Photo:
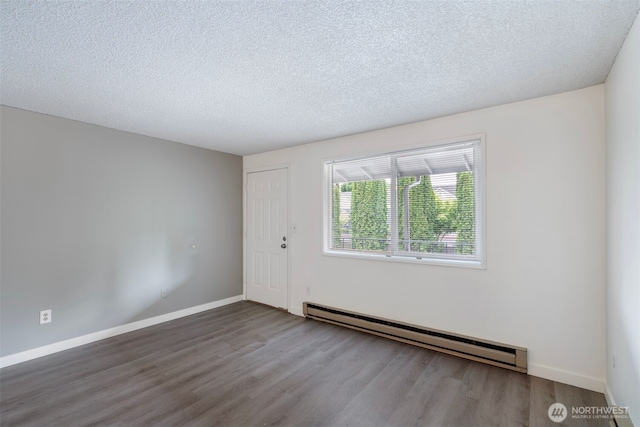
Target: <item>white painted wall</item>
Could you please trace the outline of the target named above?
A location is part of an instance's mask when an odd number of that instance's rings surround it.
[[[606,372],[608,397],[619,406],[628,406],[631,417],[636,426],[640,425],[640,188],[640,22],[637,18],[606,81],[606,125],[607,231],[607,279],[607,368]],[[612,368],[614,355],[616,359],[616,367]]]
[[[300,313],[302,301],[308,300],[449,331],[527,347],[529,351],[529,369],[532,374],[599,391],[604,389],[605,364],[604,287],[605,275],[604,260],[605,232],[604,85],[393,128],[244,157],[244,169],[291,163],[291,220],[297,231],[291,235],[292,283],[291,312]],[[486,132],[487,176],[487,269],[483,270],[322,256],[322,160],[329,158],[392,150],[402,146]],[[313,294],[309,297],[304,294],[309,284]]]

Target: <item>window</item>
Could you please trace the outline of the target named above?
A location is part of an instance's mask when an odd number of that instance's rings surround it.
[[[370,257],[483,267],[483,242],[483,137],[474,139],[357,159],[325,162],[324,250],[327,254]]]

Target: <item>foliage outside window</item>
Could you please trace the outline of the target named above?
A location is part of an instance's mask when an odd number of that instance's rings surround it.
[[[325,198],[325,212],[331,212],[325,218],[325,253],[350,255],[379,255],[448,263],[452,261],[474,265],[482,265],[483,256],[482,241],[482,138],[474,140],[441,145],[365,158],[341,161],[325,162],[325,177],[330,195]]]

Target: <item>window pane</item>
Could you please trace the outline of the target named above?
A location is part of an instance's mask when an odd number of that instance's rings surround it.
[[[389,218],[388,214],[389,186],[389,180],[367,180],[363,181],[353,181],[333,184],[333,241],[332,248],[339,249],[365,251],[389,251]]]
[[[397,250],[417,256],[424,254],[430,254],[452,258],[475,256],[475,223],[476,215],[473,177],[474,157],[474,148],[472,144],[457,144],[415,152],[405,153],[397,157],[397,170],[399,176],[397,180],[397,221],[398,239]]]

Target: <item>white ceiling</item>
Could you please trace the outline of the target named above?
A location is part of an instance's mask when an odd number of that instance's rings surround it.
[[[1,1],[1,104],[217,150],[243,155],[453,114],[489,106],[587,87],[604,81],[640,7],[640,0],[616,1],[287,1],[66,1]]]

